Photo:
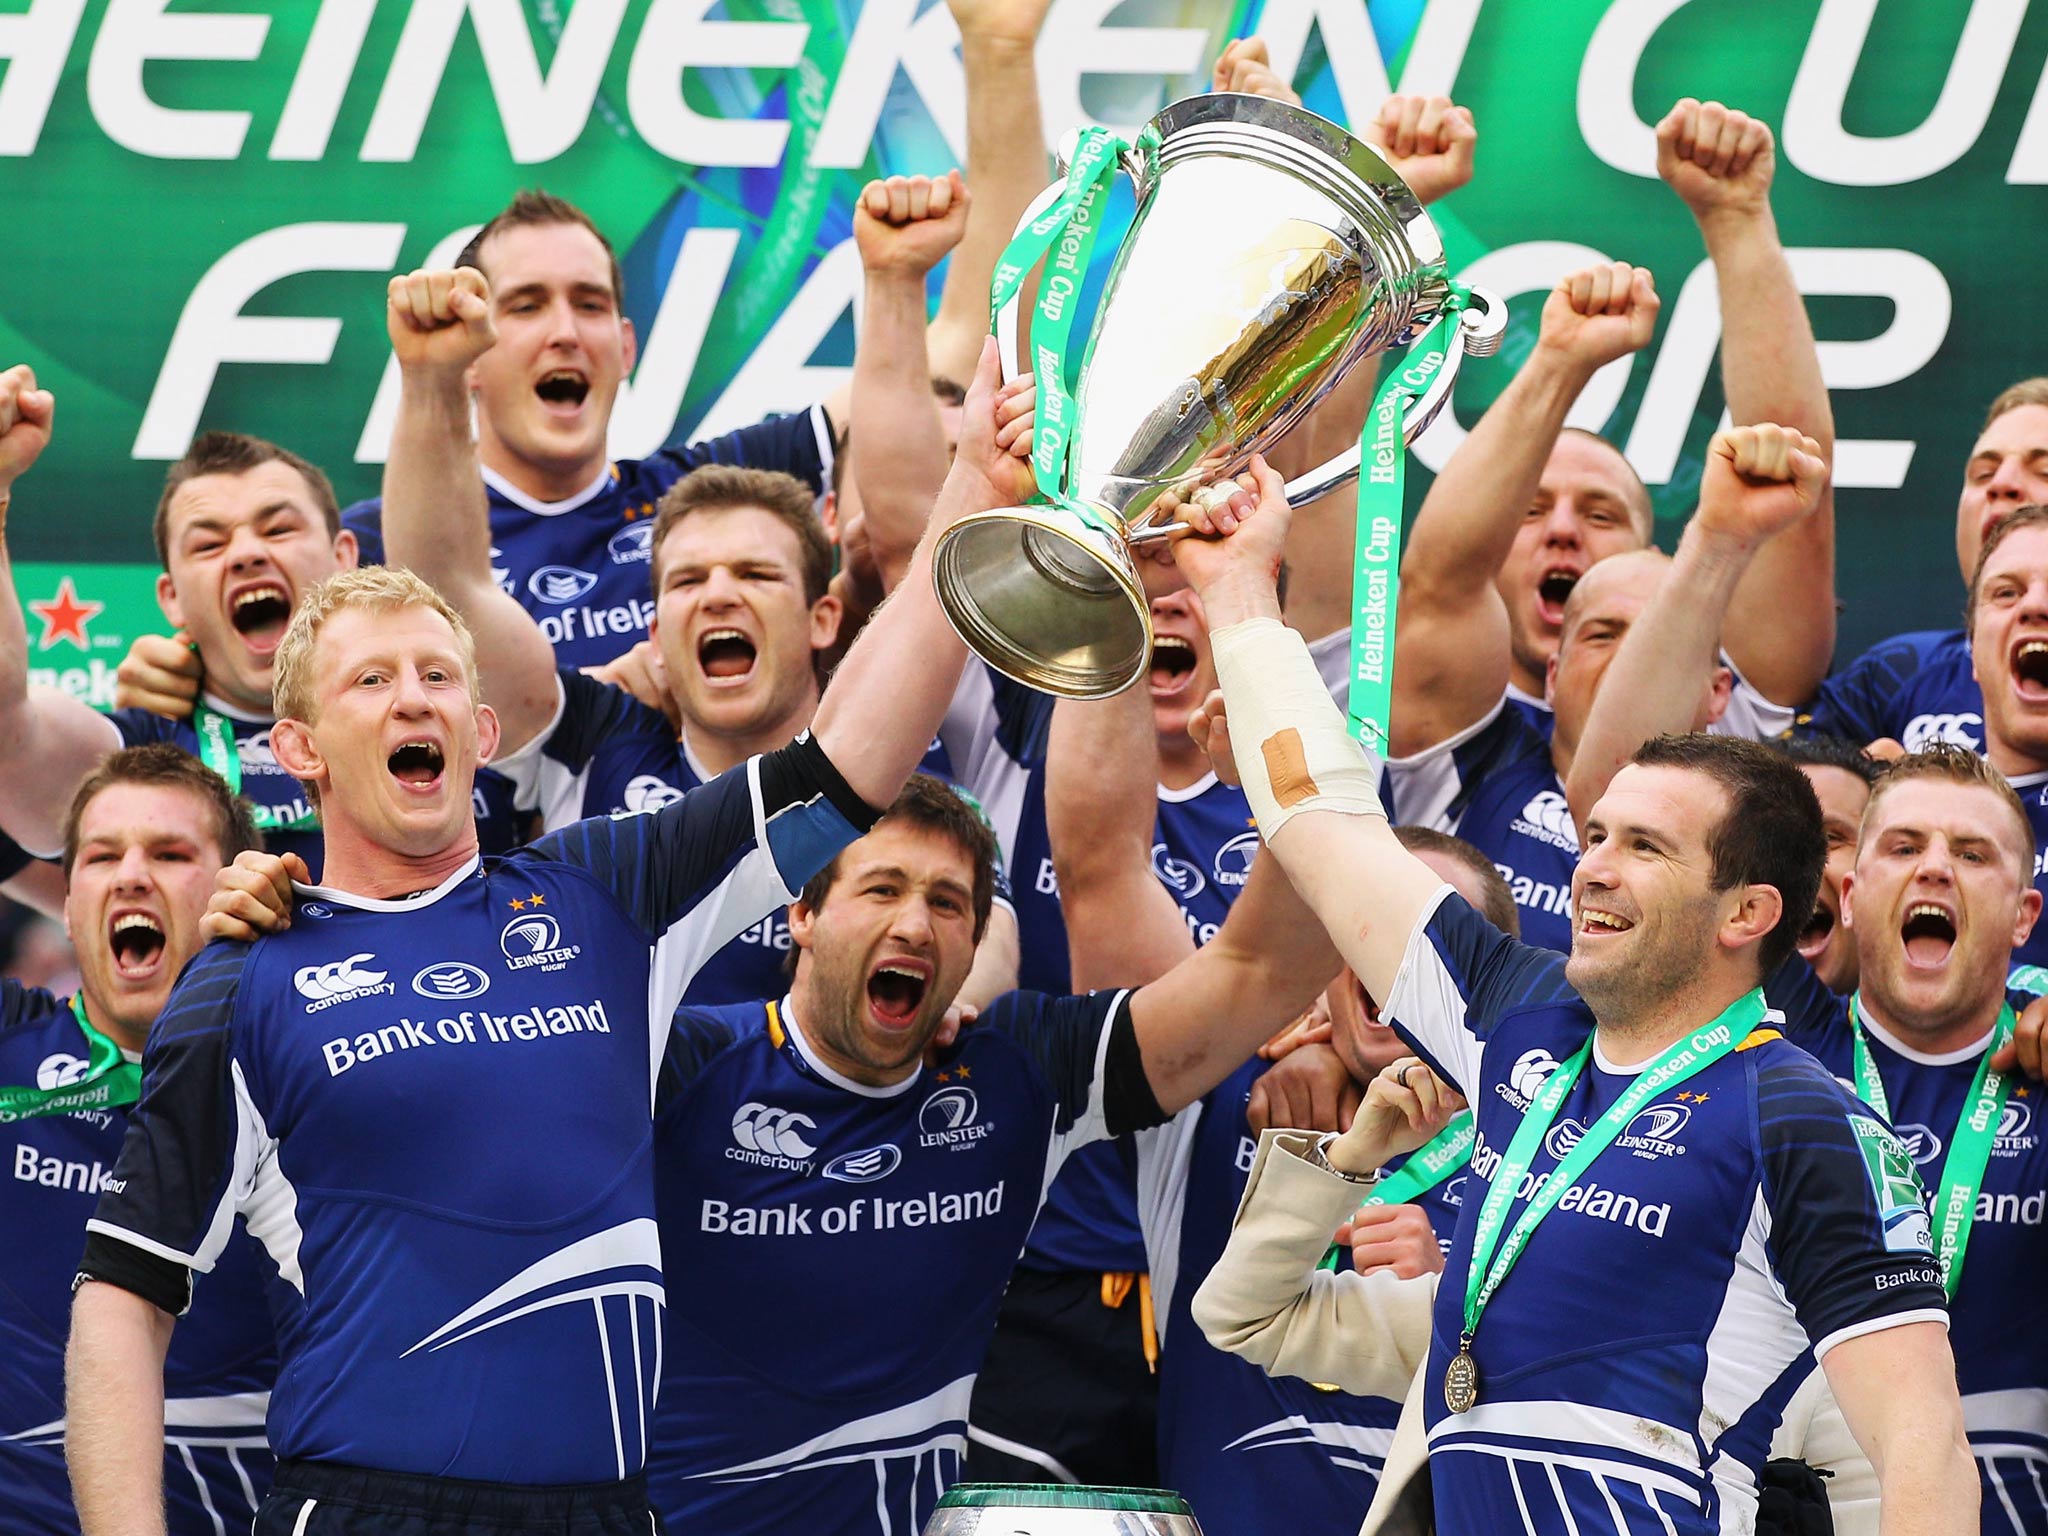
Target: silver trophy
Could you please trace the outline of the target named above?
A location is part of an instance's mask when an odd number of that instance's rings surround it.
[[[1109,697],[1146,674],[1152,650],[1149,608],[1129,545],[1169,536],[1172,509],[1235,474],[1289,430],[1363,358],[1413,341],[1439,318],[1452,292],[1440,238],[1415,197],[1377,151],[1319,115],[1260,96],[1216,93],[1175,102],[1148,123],[1121,162],[1136,187],[1136,211],[1107,279],[1077,383],[1071,493],[1090,507],[1103,526],[1050,504],[1001,508],[964,518],[937,540],[934,577],[943,608],[968,645],[1003,674],[1045,692],[1076,698]],[[1499,300],[1476,290],[1451,333],[1443,364],[1404,418],[1410,443],[1449,399],[1462,357],[1497,350],[1507,314]],[[1358,445],[1286,485],[1294,505],[1313,500],[1359,476]],[[1007,373],[1016,374],[1016,301],[997,320]],[[1058,182],[1026,212],[1020,230],[1058,199]]]

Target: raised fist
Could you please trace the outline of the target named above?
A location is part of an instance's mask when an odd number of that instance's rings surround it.
[[[1798,522],[1816,506],[1828,479],[1828,467],[1815,440],[1792,428],[1765,424],[1727,429],[1716,434],[1709,445],[1702,479],[1697,520],[1704,528],[1756,545]]]
[[[1538,346],[1565,358],[1588,376],[1604,364],[1644,348],[1652,338],[1660,304],[1650,272],[1621,261],[1588,268],[1564,277],[1545,302],[1541,315]]]
[[[1017,44],[1027,48],[1035,44],[1049,8],[1050,0],[946,0],[964,44],[980,41]]]
[[[1656,129],[1658,172],[1700,220],[1718,212],[1758,213],[1766,210],[1775,167],[1774,140],[1770,129],[1762,121],[1716,102],[1702,103],[1687,97],[1673,107]]]
[[[1389,95],[1375,120],[1366,126],[1362,136],[1378,148],[1421,203],[1428,204],[1468,183],[1473,173],[1477,139],[1476,125],[1469,110],[1455,105],[1445,96]]]
[[[970,197],[957,168],[942,177],[894,176],[868,181],[856,203],[852,229],[865,271],[872,273],[896,272],[923,277],[957,245],[965,231]]]
[[[55,397],[37,387],[33,370],[23,363],[0,373],[0,498],[8,494],[14,481],[33,465],[51,438]]]
[[[1232,40],[1218,57],[1212,76],[1213,91],[1258,95],[1297,106],[1301,105],[1301,97],[1272,69],[1268,46],[1264,40],[1255,36]]]
[[[387,326],[395,355],[404,370],[460,374],[497,341],[491,313],[488,284],[481,270],[465,267],[438,271],[419,270],[391,279],[387,292]]]

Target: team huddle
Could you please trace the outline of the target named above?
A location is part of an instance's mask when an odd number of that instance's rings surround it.
[[[933,544],[963,518],[1032,500],[1036,384],[1003,375],[985,320],[996,261],[1047,169],[1029,47],[1039,9],[959,3],[970,123],[967,172],[872,181],[855,207],[864,314],[850,384],[808,410],[629,463],[605,443],[636,346],[612,245],[571,201],[522,191],[448,268],[392,278],[385,316],[402,386],[380,498],[351,507],[288,445],[210,430],[170,469],[153,520],[167,635],[135,644],[111,715],[31,682],[20,603],[0,557],[0,889],[62,916],[79,960],[79,992],[0,991],[0,1533],[478,1536],[525,1531],[913,1536],[961,1479],[1162,1485],[1182,1492],[1210,1533],[2048,1532],[2048,1351],[2022,1319],[2025,1278],[2048,1252],[2048,1151],[2039,1128],[2048,953],[2048,378],[2002,393],[1967,453],[1956,521],[1965,628],[1897,637],[1835,671],[1833,423],[1814,338],[1772,217],[1773,134],[1740,110],[1683,99],[1657,127],[1659,173],[1697,225],[1719,289],[1727,414],[1673,553],[1657,551],[1649,492],[1617,447],[1566,420],[1596,371],[1650,344],[1660,301],[1646,269],[1602,262],[1545,296],[1532,349],[1428,490],[1402,555],[1390,718],[1371,752],[1347,728],[1355,492],[1290,507],[1284,481],[1361,434],[1374,382],[1365,366],[1139,559],[1156,640],[1145,682],[1108,700],[1053,700],[972,656],[934,594]],[[1472,177],[1480,125],[1446,99],[1394,96],[1361,132],[1427,205]],[[35,461],[62,426],[53,393],[21,365],[0,373],[0,520],[37,517]],[[1217,60],[1216,89],[1295,99],[1250,38]]]

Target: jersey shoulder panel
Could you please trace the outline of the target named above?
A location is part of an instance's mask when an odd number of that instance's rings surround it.
[[[1104,1038],[1129,994],[1113,990],[1064,997],[1016,990],[997,999],[973,1026],[974,1031],[998,1034],[1012,1041],[1045,1079],[1059,1106],[1056,1129],[1066,1133],[1082,1118],[1100,1108],[1103,1086],[1097,1079]]]
[[[0,978],[0,1043],[4,1043],[10,1036],[41,1025],[55,1014],[69,1014],[63,1000],[45,989],[28,987],[12,977]]]

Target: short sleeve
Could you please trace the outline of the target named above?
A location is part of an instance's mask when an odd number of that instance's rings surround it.
[[[1771,1253],[1781,1283],[1818,1358],[1845,1339],[1914,1321],[1947,1321],[1946,1300],[1931,1245],[1928,1214],[1912,1158],[1894,1134],[1812,1061],[1779,1048],[1783,1061],[1759,1064],[1758,1123],[1765,1169],[1764,1194],[1772,1219]]]
[[[773,416],[735,431],[660,452],[684,473],[709,464],[729,464],[790,474],[819,495],[827,488],[833,453],[829,418],[820,403],[802,412]]]
[[[1081,1146],[1136,1127],[1119,1123],[1110,1048],[1118,1021],[1128,1022],[1125,992],[1105,992],[1063,997],[1020,991],[999,997],[974,1027],[1005,1033],[1026,1053],[1046,1080],[1056,1104],[1054,1123],[1056,1162]]]
[[[1383,1013],[1388,1023],[1446,1080],[1468,1095],[1476,1088],[1483,1046],[1500,1018],[1513,1009],[1575,998],[1564,977],[1565,956],[1516,941],[1489,922],[1446,884],[1412,932]]]
[[[1873,646],[1840,672],[1823,683],[1810,710],[1798,716],[1794,730],[1801,736],[1835,736],[1859,745],[1901,733],[1897,704],[1909,683],[1922,668],[1926,653],[1922,635],[1900,635]]]

